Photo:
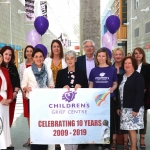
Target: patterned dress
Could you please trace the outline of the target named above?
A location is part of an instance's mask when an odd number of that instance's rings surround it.
[[[56,84],[56,79],[58,71],[62,69],[62,61],[60,62],[58,66],[55,66],[52,60],[51,67],[51,68],[53,75],[54,84]]]
[[[123,130],[134,130],[143,129],[144,127],[143,117],[144,113],[144,107],[142,106],[139,111],[136,117],[133,117],[132,114],[132,108],[123,108],[123,94],[125,82],[127,81],[127,75],[126,77],[124,74],[123,79],[119,87],[120,95],[121,105],[121,109],[120,124],[120,129]]]
[[[68,72],[68,74],[69,86],[70,88],[74,88],[75,86],[74,79],[75,81],[75,72],[71,71],[72,72]]]

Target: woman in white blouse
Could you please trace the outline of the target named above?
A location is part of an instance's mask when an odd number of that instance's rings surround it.
[[[54,83],[56,83],[56,79],[57,73],[58,71],[67,67],[65,60],[63,58],[64,56],[63,49],[62,45],[60,41],[56,39],[57,40],[53,40],[51,44],[51,53],[50,57],[46,58],[44,62],[47,67],[48,70],[51,69],[53,74]]]
[[[32,56],[33,50],[34,52],[34,47],[30,45],[26,46],[26,47],[24,51],[24,57],[26,60],[26,61],[20,64],[19,67],[19,71],[20,81],[22,81],[23,77],[24,70],[32,65],[33,61]],[[23,98],[21,99],[23,99],[23,103],[24,117],[27,118],[28,124],[29,125],[30,125],[28,106],[28,102],[29,102],[27,98],[26,97],[26,93],[25,93],[22,91]],[[23,147],[31,146],[30,145],[30,139],[29,137],[27,141],[24,145],[23,143]]]
[[[29,100],[29,96],[28,94],[32,89],[33,88],[53,88],[54,86],[53,78],[52,73],[52,72],[49,68],[47,71],[45,64],[43,63],[44,59],[44,55],[42,50],[38,49],[35,49],[33,53],[32,52],[33,61],[32,65],[30,67],[26,68],[24,72],[23,77],[21,84],[21,88],[27,93],[26,95],[28,98]],[[31,150],[36,150],[36,147],[40,147],[41,150],[46,150],[48,146],[46,145],[31,145]]]

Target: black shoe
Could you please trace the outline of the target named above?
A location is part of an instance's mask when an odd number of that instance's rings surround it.
[[[59,145],[55,145],[55,150],[61,150],[61,146]]]
[[[7,149],[13,150],[14,148],[14,146],[11,146],[7,147]]]

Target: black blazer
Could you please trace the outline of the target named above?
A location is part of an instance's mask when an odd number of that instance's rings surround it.
[[[145,85],[144,83],[144,79],[142,75],[136,71],[134,71],[134,73],[129,77],[128,77],[126,82],[125,82],[123,94],[123,108],[133,108],[134,113],[135,112],[139,112],[140,107],[143,106],[144,106],[144,100],[143,102],[144,94]],[[121,105],[120,107],[120,92],[119,90],[118,95],[117,101],[118,107],[117,109],[120,109]],[[123,75],[121,75],[119,79],[119,80],[118,84],[120,85],[123,78]]]
[[[141,70],[140,73],[144,78],[145,84],[146,93],[145,91],[144,96],[144,103],[145,109],[150,109],[150,106],[148,106],[146,105],[146,101],[149,96],[149,92],[148,94],[149,89],[147,88],[149,88],[150,78],[150,64],[142,64]]]
[[[64,69],[58,71],[56,79],[56,83],[55,88],[62,88],[66,85],[69,85],[68,74],[68,67]],[[75,79],[74,83],[76,84],[80,84],[82,88],[88,88],[88,82],[87,77],[85,72],[77,68],[75,70]]]
[[[81,70],[85,71],[86,73],[86,55],[82,55],[82,56],[77,57],[76,67]],[[96,66],[96,65],[95,64],[95,66]]]
[[[15,88],[20,88],[20,79],[19,74],[17,68],[14,64],[9,63],[8,66],[7,68],[6,66],[4,64],[3,67],[4,67],[8,69],[8,70],[10,77],[11,83],[14,91]]]

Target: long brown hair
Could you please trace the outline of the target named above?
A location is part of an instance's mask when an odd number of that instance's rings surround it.
[[[98,67],[99,63],[97,59],[98,54],[102,52],[106,53],[106,64],[108,65],[112,65],[110,58],[108,54],[107,49],[103,48],[101,48],[96,52],[95,61],[95,62]]]
[[[63,48],[61,42],[57,39],[55,40],[53,40],[51,44],[51,53],[50,58],[53,58],[54,56],[54,54],[52,50],[53,43],[55,43],[55,42],[59,45],[60,49],[60,58],[63,58],[64,57]]]
[[[10,50],[12,53],[11,59],[9,63],[14,64],[15,64],[15,58],[14,49],[13,49],[9,46],[6,46],[2,47],[1,51],[0,49],[2,56],[6,50]],[[2,64],[5,64],[4,59]]]
[[[149,64],[146,62],[146,58],[144,50],[140,47],[135,47],[137,48],[134,48],[132,55],[133,58],[136,58],[134,57],[135,53],[135,49],[136,50],[142,54],[143,55],[142,62],[144,64]]]

